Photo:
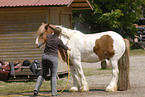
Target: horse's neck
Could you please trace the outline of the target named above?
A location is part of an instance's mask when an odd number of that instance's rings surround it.
[[[67,45],[69,42],[70,38],[67,36],[62,34],[59,38],[62,40],[65,45]]]
[[[62,34],[60,38],[61,38],[61,39],[64,43],[66,46],[68,44],[70,39],[74,37],[76,36],[73,36],[78,34],[82,35],[84,34],[79,31],[70,29],[60,26],[57,27],[60,27],[62,30]]]
[[[68,36],[69,38],[73,36],[72,35],[74,34],[74,31],[70,29],[64,28],[62,28],[62,34]]]

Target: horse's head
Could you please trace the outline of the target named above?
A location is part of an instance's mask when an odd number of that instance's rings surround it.
[[[48,34],[52,34],[54,31],[55,26],[54,25],[46,24],[42,23],[40,27],[39,27],[36,35],[37,39],[36,37],[36,42],[35,43],[38,48],[39,48],[44,44],[46,43],[47,37]]]

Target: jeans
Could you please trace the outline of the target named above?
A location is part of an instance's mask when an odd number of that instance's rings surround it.
[[[57,82],[57,78],[56,80],[57,75],[58,63],[58,58],[56,56],[43,54],[42,57],[42,64],[40,74],[38,78],[37,79],[37,80],[34,90],[39,91],[40,88],[42,83],[49,71],[50,68],[51,74],[51,95],[56,95],[57,93],[57,87],[56,89]]]

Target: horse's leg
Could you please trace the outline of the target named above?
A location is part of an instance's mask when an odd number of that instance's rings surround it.
[[[78,74],[73,64],[71,65],[70,66],[70,70],[72,75],[73,81],[73,87],[71,87],[69,91],[74,92],[79,90],[80,86],[80,79],[78,78]]]
[[[84,75],[83,70],[81,64],[81,58],[79,56],[78,58],[73,60],[73,62],[75,66],[78,73],[78,76],[80,76],[81,84],[80,91],[84,92],[89,91],[89,89],[88,84]]]
[[[118,77],[119,72],[118,67],[118,60],[117,59],[115,60],[111,60],[112,68],[113,68],[112,73],[112,78],[110,84],[107,86],[106,91],[117,91],[117,87]]]

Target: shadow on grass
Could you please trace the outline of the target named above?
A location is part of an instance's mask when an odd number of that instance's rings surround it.
[[[35,82],[37,80],[38,76],[36,77],[37,76],[30,78],[24,77],[23,79],[23,76],[20,76],[15,79],[11,79],[7,81],[5,81],[6,83],[19,82]],[[62,73],[58,75],[59,79],[64,78],[68,76],[68,73]],[[50,75],[45,78],[46,81],[50,81],[51,80],[51,76]]]
[[[16,94],[16,97],[18,96],[19,97],[23,96],[26,97],[24,96],[29,97],[35,97],[33,93],[35,92],[31,91],[25,91],[27,92],[16,93],[12,94],[14,93],[11,93],[6,96],[13,96],[11,95],[15,96]],[[47,97],[51,96],[51,91],[50,90],[48,91],[39,91],[38,96],[36,97]],[[98,92],[96,91],[100,92],[100,91],[104,92],[106,90],[104,89],[89,89],[91,90],[87,92]],[[73,93],[68,90],[65,90],[61,93],[71,93],[69,94]],[[88,93],[86,92],[72,92],[75,93]],[[58,90],[58,95],[59,93],[63,90]]]

